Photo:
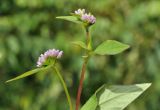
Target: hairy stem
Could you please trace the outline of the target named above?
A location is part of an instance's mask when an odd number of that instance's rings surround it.
[[[67,98],[70,109],[71,110],[73,110],[72,105],[71,99],[66,85],[60,73],[56,67],[54,65],[54,69],[62,84]]]
[[[85,54],[87,54],[85,56],[87,57],[85,58],[84,59],[84,60],[81,71],[81,76],[78,89],[76,101],[76,106],[75,110],[79,110],[79,108],[81,96],[82,91],[83,87],[83,83],[85,75],[86,69],[87,64],[89,59],[89,53],[87,50]],[[90,50],[91,48],[91,39],[89,33],[89,28],[86,28],[86,45]]]

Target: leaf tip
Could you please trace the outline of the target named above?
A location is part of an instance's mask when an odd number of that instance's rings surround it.
[[[153,83],[146,83],[147,87],[150,87],[152,84]]]
[[[5,83],[9,83],[15,80],[16,79],[12,79],[5,81]]]
[[[126,44],[126,49],[130,48],[131,46]]]
[[[135,84],[139,87],[144,87],[143,90],[145,90],[149,88],[152,84],[153,83],[144,83],[142,84]]]
[[[59,19],[61,18],[58,16],[54,18]]]
[[[4,84],[6,84],[12,81],[8,80],[4,82],[6,83]]]

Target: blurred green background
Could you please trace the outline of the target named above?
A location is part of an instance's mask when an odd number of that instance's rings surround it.
[[[87,0],[82,0],[78,1],[74,0],[0,0],[0,110],[66,110],[68,107],[63,89],[57,77],[51,72],[35,74],[35,75],[19,80],[9,84],[4,83],[6,80],[16,76],[26,71],[36,67],[36,62],[40,54],[50,48],[56,48],[64,51],[64,55],[60,62],[59,66],[71,94],[73,102],[75,102],[80,70],[81,68],[82,60],[81,56],[83,52],[80,48],[72,45],[70,42],[78,40],[85,41],[85,35],[83,27],[66,21],[55,19],[56,16],[67,15],[75,10],[79,8],[84,8],[92,13],[96,16],[97,20],[96,24],[91,29],[92,38],[94,43],[93,47],[95,47],[106,39],[113,39],[131,45],[131,48],[123,53],[115,56],[97,56],[91,59],[89,63],[83,89],[81,104],[84,104],[89,97],[104,83],[111,84],[129,84],[149,82],[153,83],[151,88],[129,106],[125,110],[159,110],[160,98],[160,0],[93,0],[95,1]]]

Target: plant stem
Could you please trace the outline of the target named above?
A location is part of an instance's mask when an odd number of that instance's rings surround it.
[[[56,72],[56,73],[58,76],[62,84],[67,98],[70,109],[71,110],[73,110],[72,105],[71,99],[67,88],[66,84],[63,79],[60,73],[56,67],[54,65],[54,68]]]
[[[92,49],[91,42],[91,38],[89,32],[89,27],[84,28],[86,29],[86,45],[88,49]]]
[[[80,100],[82,91],[84,78],[86,70],[86,66],[88,61],[87,59],[86,61],[84,61],[81,72],[81,76],[78,90],[76,102],[76,110],[80,109],[79,108]]]
[[[89,53],[87,50],[86,52],[85,55],[86,53],[86,58],[84,58],[84,60],[81,71],[81,76],[79,84],[77,96],[76,101],[76,106],[75,110],[78,110],[79,108],[81,96],[82,91],[83,87],[83,83],[85,75],[86,69],[87,64],[89,59]],[[91,39],[89,33],[89,28],[88,27],[84,28],[86,29],[86,46],[89,48],[91,48]]]
[[[89,28],[86,27],[85,30],[86,28],[86,44],[88,47],[90,38],[89,33]]]

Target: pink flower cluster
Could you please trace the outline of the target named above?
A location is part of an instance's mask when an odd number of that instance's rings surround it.
[[[90,24],[94,24],[96,22],[96,18],[90,13],[86,13],[85,10],[86,9],[79,9],[75,11],[75,14],[80,16],[82,21],[86,22]]]
[[[90,23],[93,24],[96,22],[96,18],[92,15],[90,13],[88,14],[83,14],[81,18],[82,20]]]
[[[51,49],[47,50],[43,55],[42,53],[38,59],[37,63],[37,67],[39,67],[43,66],[43,65],[47,60],[49,58],[57,59],[61,58],[62,54],[63,56],[63,51],[58,50],[54,49]]]

